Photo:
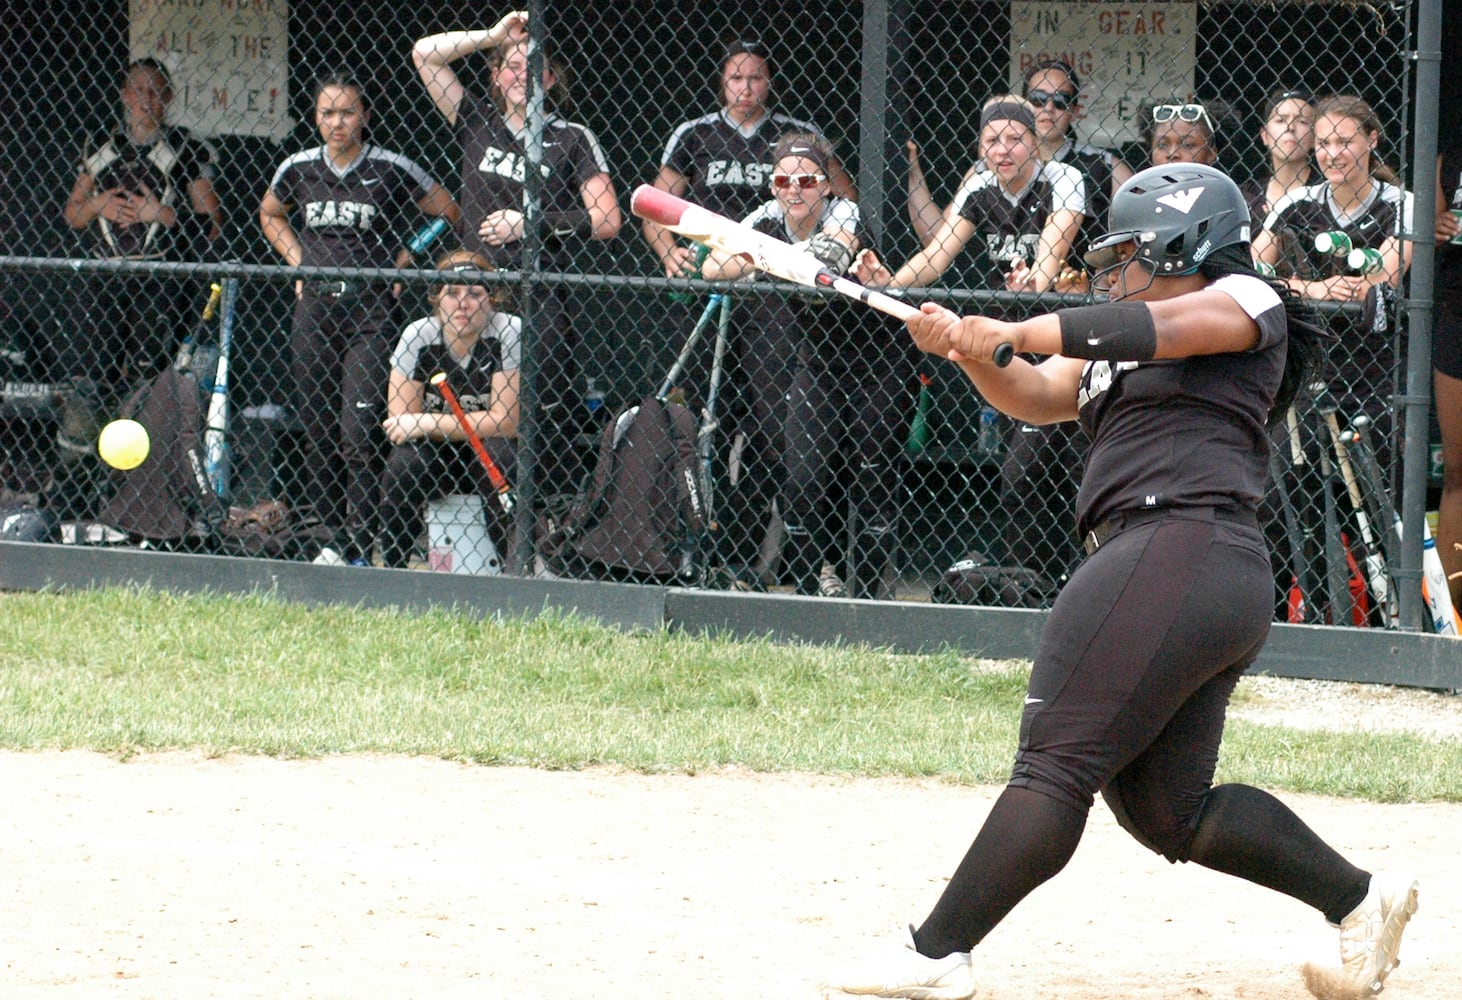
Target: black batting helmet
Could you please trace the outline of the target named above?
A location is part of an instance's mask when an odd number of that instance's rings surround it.
[[[1108,233],[1090,244],[1084,260],[1098,272],[1120,262],[1115,247],[1128,242],[1136,243],[1136,257],[1149,263],[1157,277],[1193,274],[1206,257],[1222,247],[1250,242],[1250,213],[1238,186],[1223,172],[1205,164],[1177,163],[1151,167],[1134,174],[1113,196],[1109,211]]]

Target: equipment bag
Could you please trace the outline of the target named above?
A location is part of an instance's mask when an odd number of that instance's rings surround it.
[[[643,582],[696,582],[706,528],[702,471],[695,452],[696,424],[689,408],[650,396],[623,412],[601,432],[597,461],[587,485],[548,536],[547,550],[570,574]]]
[[[217,529],[217,549],[220,554],[259,558],[268,558],[310,562],[314,560],[334,541],[335,531],[311,513],[293,510],[282,501],[264,500],[247,507],[230,507],[227,516]]]
[[[208,538],[228,512],[204,472],[202,439],[203,417],[197,380],[191,373],[168,368],[124,401],[119,416],[137,420],[146,429],[151,445],[146,459],[136,468],[125,472],[112,470],[116,485],[115,493],[98,514],[97,520],[146,539],[165,542]]]
[[[1043,575],[1021,566],[990,565],[982,553],[977,552],[949,566],[931,592],[931,601],[935,603],[1030,609],[1049,609],[1054,603],[1059,588]]]

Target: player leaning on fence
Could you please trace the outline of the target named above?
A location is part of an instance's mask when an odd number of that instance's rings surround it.
[[[896,472],[914,398],[915,376],[914,354],[894,322],[882,314],[845,299],[812,297],[795,298],[775,315],[785,326],[795,357],[783,426],[779,499],[785,533],[782,557],[798,594],[810,595],[842,589],[842,580],[850,597],[892,599],[898,494]],[[856,253],[872,244],[855,202],[832,194],[829,172],[833,154],[824,139],[809,133],[790,133],[771,150],[770,198],[741,221],[745,226],[808,250],[834,274],[844,274]],[[750,274],[753,266],[741,256],[716,251],[705,262],[705,276],[720,281]],[[821,572],[825,560],[834,566],[825,587]]]
[[[1096,291],[1111,301],[1008,323],[925,305],[908,327],[922,350],[955,361],[986,398],[1020,420],[1079,420],[1091,443],[1078,498],[1078,523],[1089,551],[1051,610],[1034,658],[1012,776],[928,918],[870,965],[839,976],[846,992],[886,997],[963,998],[975,995],[980,977],[971,951],[1027,894],[1063,869],[1077,847],[1096,793],[1139,843],[1173,861],[1192,862],[1284,893],[1311,906],[1340,929],[1341,968],[1306,966],[1306,985],[1325,998],[1366,996],[1389,973],[1417,897],[1409,876],[1373,875],[1342,858],[1275,797],[1253,786],[1212,784],[1230,695],[1264,644],[1270,625],[1273,577],[1254,511],[1267,482],[1268,420],[1284,411],[1317,353],[1319,335],[1300,299],[1278,282],[1257,277],[1250,258],[1248,209],[1236,185],[1213,167],[1171,164],[1138,172],[1113,197],[1108,233],[1087,254]],[[1036,366],[1017,355],[1006,369],[989,363],[1002,344],[1051,358]]]
[[[1075,166],[1039,158],[1035,111],[1027,101],[1010,94],[989,99],[982,108],[980,124],[980,168],[967,177],[927,244],[892,275],[864,264],[859,276],[869,281],[900,288],[925,287],[940,279],[973,240],[978,267],[975,287],[1021,291],[1043,291],[1053,288],[1064,268],[1087,207],[1086,183]]]

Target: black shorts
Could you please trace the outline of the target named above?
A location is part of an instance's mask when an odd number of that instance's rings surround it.
[[[1462,290],[1455,292],[1439,288],[1437,292],[1437,305],[1434,316],[1432,367],[1441,373],[1455,379],[1462,380]]]

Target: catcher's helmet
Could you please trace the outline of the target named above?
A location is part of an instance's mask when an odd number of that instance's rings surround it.
[[[1156,166],[1140,171],[1122,185],[1111,200],[1107,234],[1091,243],[1084,259],[1097,272],[1120,262],[1115,247],[1131,241],[1137,245],[1136,257],[1147,262],[1157,277],[1193,274],[1208,255],[1222,247],[1250,242],[1250,212],[1238,187],[1225,173],[1209,166],[1191,162]]]

